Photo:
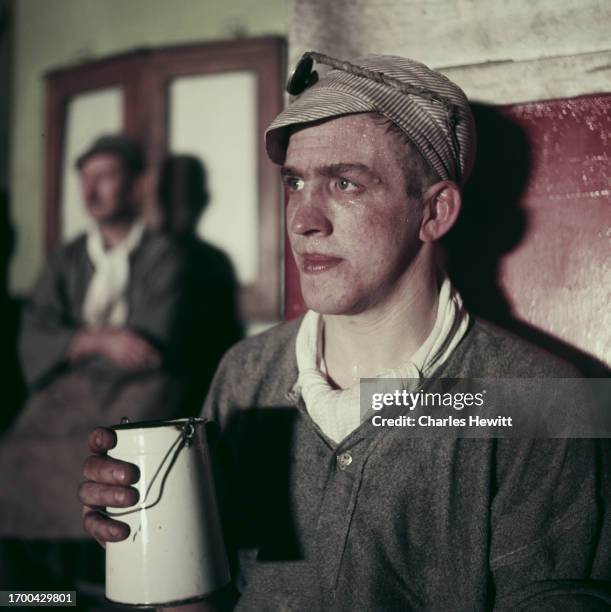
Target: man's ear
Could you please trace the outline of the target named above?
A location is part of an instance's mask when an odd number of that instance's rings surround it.
[[[450,230],[456,221],[461,210],[462,200],[459,187],[451,181],[441,181],[428,188],[423,196],[423,213],[419,236],[423,242],[433,242],[437,241]]]

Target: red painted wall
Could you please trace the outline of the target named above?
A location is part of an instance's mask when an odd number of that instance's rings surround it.
[[[525,130],[531,142],[532,170],[521,204],[528,217],[527,228],[521,241],[500,264],[500,284],[508,297],[513,315],[611,364],[611,201],[609,156],[611,141],[611,96],[605,95],[522,105],[506,109],[506,114]]]

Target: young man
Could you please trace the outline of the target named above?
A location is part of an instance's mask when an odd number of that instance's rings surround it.
[[[603,487],[603,448],[590,440],[544,439],[411,439],[399,428],[380,428],[360,416],[359,378],[380,376],[405,379],[573,376],[572,369],[508,334],[470,317],[439,265],[438,241],[453,226],[461,207],[460,187],[467,179],[474,158],[474,126],[468,103],[459,87],[417,62],[397,57],[373,56],[347,62],[312,53],[302,60],[287,89],[298,98],[272,123],[266,134],[267,152],[281,167],[287,195],[287,226],[308,311],[304,318],[249,339],[230,350],[219,367],[203,412],[220,426],[221,467],[218,482],[223,494],[227,544],[233,563],[238,610],[386,610],[581,609],[605,609],[609,600],[602,585],[610,576],[608,506],[609,494]],[[84,527],[101,542],[125,539],[128,528],[97,513],[96,506],[129,506],[137,500],[135,467],[96,454],[87,461],[79,497],[87,507]],[[114,445],[113,433],[99,428],[90,435],[90,449],[99,454]],[[320,80],[312,71],[313,58],[334,68]]]
[[[181,399],[178,381],[168,368],[175,336],[183,285],[183,257],[167,238],[144,227],[138,204],[139,180],[145,164],[139,146],[121,134],[99,137],[77,162],[83,200],[92,222],[88,230],[50,255],[32,295],[24,309],[20,342],[21,359],[31,395],[14,425],[0,445],[0,534],[18,551],[25,569],[19,573],[15,555],[7,565],[0,554],[0,575],[5,579],[9,570],[20,575],[3,583],[39,585],[46,579],[66,583],[67,576],[58,571],[53,577],[51,568],[66,569],[59,559],[37,569],[33,557],[49,556],[47,542],[83,541],[83,532],[75,527],[81,508],[70,500],[68,480],[78,477],[78,463],[83,460],[82,435],[101,422],[109,425],[126,416],[133,420],[174,416]],[[46,546],[42,552],[20,545],[23,541]],[[65,551],[57,548],[57,557],[66,557]],[[66,493],[65,501],[58,505],[56,501]]]

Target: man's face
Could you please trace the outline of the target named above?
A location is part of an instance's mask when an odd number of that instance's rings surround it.
[[[130,211],[131,204],[130,200],[132,181],[126,172],[121,161],[117,156],[110,154],[97,154],[86,160],[80,170],[81,191],[84,202],[91,217],[98,223],[107,223],[123,219]]]
[[[302,293],[308,307],[324,314],[357,314],[375,306],[391,303],[420,244],[418,237],[421,216],[417,204],[406,196],[406,182],[401,162],[406,150],[376,117],[367,113],[340,117],[300,129],[291,135],[282,174],[287,194],[287,224],[291,245],[299,269]]]

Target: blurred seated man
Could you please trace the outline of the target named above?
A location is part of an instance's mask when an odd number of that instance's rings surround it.
[[[209,202],[206,171],[201,161],[193,155],[172,155],[167,157],[162,167],[158,192],[158,201],[162,213],[164,230],[173,237],[183,250],[186,263],[185,284],[186,301],[188,305],[182,322],[186,333],[180,335],[185,342],[180,351],[180,362],[186,384],[184,412],[190,415],[198,414],[219,361],[227,349],[241,338],[243,334],[237,306],[238,284],[231,261],[225,252],[197,236],[197,225]]]
[[[179,251],[166,236],[147,229],[139,214],[138,195],[145,163],[139,146],[123,135],[101,136],[77,160],[82,197],[92,222],[88,230],[50,255],[24,313],[20,345],[22,363],[31,395],[15,424],[0,445],[0,537],[26,541],[83,539],[83,531],[75,526],[80,512],[70,482],[77,477],[83,454],[82,434],[101,421],[110,425],[125,417],[134,420],[173,417],[181,401],[181,388],[171,370],[176,344],[184,274],[183,259]]]

